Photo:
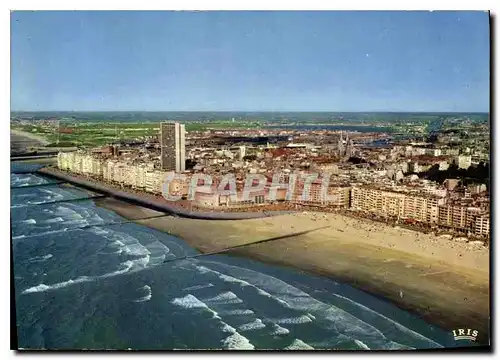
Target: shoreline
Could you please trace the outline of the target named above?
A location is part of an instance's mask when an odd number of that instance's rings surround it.
[[[10,129],[11,136],[12,138],[12,134],[21,137],[37,142],[44,146],[49,144],[49,141],[45,138],[39,135],[34,134],[14,129]]]
[[[84,187],[89,187],[116,197],[124,199],[152,209],[173,213],[185,217],[206,219],[208,217],[215,220],[230,220],[266,217],[285,214],[314,212],[330,214],[337,214],[351,218],[358,221],[374,223],[390,226],[396,229],[415,231],[426,235],[430,234],[438,237],[442,236],[460,239],[469,242],[476,241],[488,247],[491,240],[489,236],[485,236],[474,234],[467,234],[461,229],[443,226],[431,226],[431,224],[423,223],[410,224],[397,221],[393,218],[389,218],[350,209],[325,207],[321,205],[293,203],[287,205],[283,203],[275,204],[265,204],[241,207],[206,207],[195,204],[188,200],[168,201],[161,195],[150,193],[144,190],[131,188],[127,186],[120,186],[92,176],[88,177],[55,167],[46,167],[39,170],[42,174],[77,184]]]
[[[280,215],[268,218],[224,221],[213,221],[172,217],[144,220],[138,218],[160,214],[155,211],[114,199],[105,198],[94,201],[96,205],[112,211],[141,225],[165,232],[180,238],[194,248],[204,253],[268,238],[314,229],[329,224],[330,228],[263,244],[252,245],[229,251],[224,254],[254,259],[265,263],[287,267],[326,277],[347,284],[391,303],[446,331],[461,328],[471,328],[479,331],[477,343],[489,345],[489,249],[483,248],[474,250],[462,243],[450,243],[411,231],[350,219],[342,215],[317,213]]]
[[[107,196],[122,200],[140,207],[144,207],[158,212],[170,214],[185,218],[209,220],[222,220],[227,221],[234,220],[264,218],[274,216],[289,212],[279,211],[240,212],[215,212],[201,211],[198,209],[193,210],[177,206],[175,203],[165,201],[165,199],[152,196],[145,197],[141,194],[139,194],[125,190],[100,182],[96,181],[91,178],[85,178],[48,167],[37,169],[36,173],[45,176],[57,179],[91,191],[98,192]]]

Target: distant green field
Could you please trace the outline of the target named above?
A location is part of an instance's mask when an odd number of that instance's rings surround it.
[[[118,140],[127,140],[140,139],[146,136],[153,136],[159,133],[160,126],[158,122],[140,122],[136,123],[124,122],[101,122],[75,122],[67,123],[61,122],[61,129],[69,130],[68,132],[60,133],[58,137],[56,128],[43,127],[38,125],[13,125],[11,128],[35,134],[46,138],[50,142],[49,146],[57,146],[57,141],[68,146],[83,146],[87,147],[100,146],[112,143]],[[259,127],[261,123],[255,122],[245,122],[218,121],[214,122],[194,122],[186,124],[186,131],[202,131],[210,129],[225,129],[252,128]]]

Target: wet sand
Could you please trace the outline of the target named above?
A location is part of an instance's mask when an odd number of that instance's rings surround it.
[[[489,248],[437,238],[409,230],[395,228],[378,223],[354,219],[337,214],[301,213],[261,219],[222,221],[197,220],[171,217],[147,220],[136,220],[139,224],[160,230],[179,237],[201,252],[209,252],[264,239],[328,226],[330,227],[302,235],[233,250],[227,254],[253,258],[264,262],[295,268],[341,281],[389,301],[401,308],[411,312],[429,322],[449,331],[459,328],[479,330],[478,342],[488,345],[489,333]],[[131,220],[161,214],[151,210],[131,205],[117,200],[107,198],[96,200],[97,204]]]

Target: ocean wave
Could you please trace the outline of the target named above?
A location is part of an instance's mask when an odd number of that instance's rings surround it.
[[[286,328],[282,327],[277,324],[273,324],[273,332],[269,334],[274,336],[279,335],[285,335],[290,333],[290,331]]]
[[[207,308],[208,310],[208,306],[203,302],[198,299],[194,296],[190,294],[186,295],[186,296],[178,298],[174,298],[171,302],[173,304],[181,307],[186,309],[197,308]]]
[[[147,248],[151,253],[152,254],[156,254],[158,253],[166,255],[170,253],[170,248],[161,242],[157,240],[156,240],[153,242],[145,245]]]
[[[366,350],[370,350],[370,348],[365,344],[361,341],[356,339],[354,339],[354,341],[356,344],[357,345],[362,349]]]
[[[306,315],[300,315],[302,316],[273,319],[272,321],[278,324],[300,324],[309,323],[313,321],[311,318]]]
[[[134,272],[142,269],[144,264],[146,264],[150,260],[141,258],[139,259],[126,261],[120,264],[120,268],[117,270],[103,275],[88,277],[90,276],[82,276],[62,282],[50,285],[44,284],[43,283],[33,287],[24,290],[21,294],[27,294],[35,292],[42,292],[50,290],[54,290],[66,287],[72,285],[80,283],[94,281],[97,279],[101,279],[108,278],[123,274],[130,272]]]
[[[24,220],[19,222],[19,223],[28,224],[35,224],[37,223],[35,219],[29,218],[31,219]]]
[[[22,294],[34,293],[39,292],[44,292],[49,290],[53,290],[62,288],[75,284],[92,281],[92,277],[82,276],[75,279],[73,279],[63,282],[57,283],[52,285],[40,284],[36,286],[27,289],[22,292]]]
[[[139,289],[143,292],[146,292],[146,295],[143,296],[138,299],[134,300],[134,302],[142,302],[149,301],[152,297],[152,291],[150,286],[148,285],[146,285]]]
[[[136,266],[139,268],[145,268],[148,266],[150,259],[150,255],[147,255],[131,261],[134,263],[135,267]]]
[[[49,259],[53,257],[53,255],[49,253],[50,254],[48,254],[44,256],[37,256],[29,259],[28,261],[33,262],[41,262]]]
[[[70,220],[64,221],[64,224],[67,225],[77,225],[77,227],[81,227],[88,226],[89,224],[89,222],[85,219],[78,219],[74,220]]]
[[[257,289],[261,289],[260,294],[268,294],[274,298],[282,300],[281,304],[288,308],[295,310],[304,311],[331,323],[330,327],[326,324],[326,328],[345,335],[351,339],[357,339],[362,341],[371,347],[380,349],[396,347],[398,343],[396,343],[390,339],[381,331],[377,328],[384,325],[378,323],[376,327],[358,318],[352,314],[331,304],[325,303],[316,299],[299,289],[283,281],[272,276],[244,268],[210,261],[203,261],[230,270],[234,276],[238,276],[238,279],[221,273],[204,266],[201,267],[201,271],[208,273],[210,272],[223,275],[218,277],[233,283],[237,282],[246,286],[251,286]],[[313,321],[310,317],[303,315],[299,317],[280,319],[275,320],[276,323],[292,323],[301,321],[308,322]],[[439,344],[429,339],[428,344],[432,347],[439,347]],[[415,338],[426,338],[422,335],[413,334]],[[399,344],[402,348],[406,345]]]
[[[254,313],[254,311],[249,309],[234,309],[236,310],[231,310],[220,312],[220,315],[227,316],[249,315],[253,315]]]
[[[163,264],[166,258],[166,255],[163,255],[159,256],[154,256],[156,257],[150,256],[150,260],[149,264],[151,267],[156,266]],[[175,259],[175,255],[169,254],[167,255],[173,259],[174,257]]]
[[[125,245],[122,249],[122,251],[128,255],[140,256],[144,256],[149,255],[151,254],[149,250],[144,246],[138,242],[136,243]]]
[[[235,333],[237,332],[235,328],[226,323],[221,321],[221,331],[224,332]]]
[[[364,311],[380,319],[387,321],[390,325],[394,326],[397,330],[409,334],[413,340],[417,339],[428,343],[427,345],[442,347],[441,345],[434,341],[428,338],[423,335],[418,333],[391,319],[378,312],[375,311],[361,304],[341,295],[333,294],[336,297],[349,302],[353,304]]]
[[[105,229],[101,227],[92,227],[88,229],[88,231],[93,233],[97,235],[105,235],[109,233],[110,231],[110,230]]]
[[[295,339],[290,345],[284,348],[286,350],[314,350],[314,348],[306,343],[299,339]]]
[[[205,302],[213,304],[237,304],[242,303],[244,302],[233,293],[229,291],[228,291],[211,298],[203,299]]]
[[[197,308],[201,308],[204,309],[212,314],[212,318],[216,319],[221,320],[221,318],[218,314],[217,312],[212,309],[205,303],[194,296],[190,294],[189,294],[184,297],[179,298],[175,298],[170,302],[173,304],[181,307],[187,309]]]
[[[58,215],[59,216],[64,216],[68,217],[77,214],[74,210],[68,207],[59,205],[54,210],[54,214]]]
[[[234,283],[239,284],[243,287],[251,287],[256,290],[258,294],[268,297],[283,305],[289,307],[289,304],[285,301],[267,292],[253,284],[247,281],[233,277],[234,276],[227,275],[215,270],[208,268],[204,266],[196,265],[195,268],[201,273],[212,273],[218,276],[222,280],[230,283]]]
[[[63,220],[61,217],[57,217],[50,219],[40,222],[46,224],[61,222],[64,222],[64,218]]]
[[[48,181],[35,175],[29,174],[25,174],[21,175],[11,174],[11,186],[22,186],[35,185],[48,183]]]
[[[97,235],[101,236],[109,241],[108,247],[118,247],[117,253],[122,253],[133,256],[142,256],[149,261],[151,253],[147,248],[147,247],[141,244],[138,239],[128,234],[108,228],[106,231],[100,231],[100,229],[94,228],[89,228],[89,231]]]
[[[316,320],[316,317],[313,315],[309,313],[306,314],[306,315],[313,320]]]
[[[247,331],[258,330],[266,327],[266,324],[263,323],[261,319],[257,318],[252,322],[248,323],[239,326],[238,329],[238,330],[243,331]]]
[[[20,235],[12,237],[12,239],[31,238],[47,235],[51,234],[60,233],[64,232],[68,230],[68,228],[64,228],[62,229],[54,230],[43,232],[25,235]]]
[[[225,349],[234,350],[253,350],[255,349],[254,345],[252,345],[248,339],[237,332],[235,332],[223,340],[222,339],[222,344]]]
[[[207,284],[197,285],[189,287],[182,289],[184,291],[189,291],[198,290],[215,286],[211,283],[209,283]]]
[[[121,266],[121,268],[113,272],[109,273],[100,276],[98,277],[105,278],[112,277],[118,275],[126,273],[130,271],[134,265],[134,261],[130,260],[128,260],[120,264]]]

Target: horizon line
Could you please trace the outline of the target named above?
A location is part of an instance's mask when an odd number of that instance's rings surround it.
[[[157,112],[181,112],[204,113],[210,112],[217,113],[434,113],[438,114],[443,113],[473,113],[490,114],[490,110],[486,111],[470,111],[442,110],[438,111],[426,110],[360,110],[352,111],[330,110],[10,110],[11,113],[16,112],[25,112],[29,113],[40,112],[40,113],[47,112],[56,112],[79,113],[85,112],[89,113],[96,112],[129,112],[127,113],[142,112],[150,113]]]

